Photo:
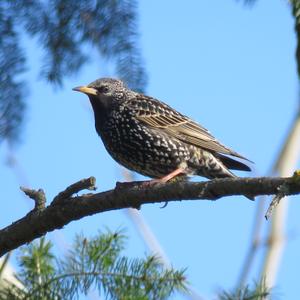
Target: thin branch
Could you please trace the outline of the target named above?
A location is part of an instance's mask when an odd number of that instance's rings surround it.
[[[273,212],[280,202],[286,195],[285,185],[284,187],[284,185],[279,188],[279,193],[273,197],[273,198],[265,215],[265,219],[268,220],[269,220],[273,213]]]
[[[20,187],[21,190],[29,197],[34,200],[35,204],[33,212],[34,211],[40,211],[44,209],[45,207],[46,201],[46,197],[44,192],[42,189],[36,190],[31,189],[23,187]]]
[[[152,186],[134,183],[125,185],[119,184],[114,190],[93,194],[91,193],[67,198],[66,201],[60,201],[50,205],[41,211],[34,211],[10,225],[0,231],[0,257],[11,250],[42,236],[48,232],[61,228],[72,221],[97,213],[131,207],[139,207],[144,204],[149,203],[159,203],[172,201],[191,200],[216,200],[222,197],[236,195],[254,195],[252,196],[277,194],[278,188],[284,184],[289,186],[289,195],[300,194],[300,182],[293,177],[281,178],[259,177],[257,178],[235,178],[219,179],[203,182],[183,182],[160,184],[152,185]]]
[[[96,182],[96,178],[94,177],[88,177],[90,178],[83,179],[73,184],[68,187],[63,191],[58,194],[53,200],[51,204],[53,205],[57,205],[59,202],[64,201],[64,200],[69,198],[75,194],[85,189],[95,191],[96,189],[96,185],[95,187]]]

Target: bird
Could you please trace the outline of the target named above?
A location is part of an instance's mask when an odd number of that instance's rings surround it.
[[[230,170],[251,171],[250,167],[245,163],[238,160],[251,161],[218,141],[208,130],[192,119],[176,110],[167,104],[157,99],[129,89],[122,80],[111,78],[100,78],[87,85],[73,88],[74,91],[82,92],[88,96],[94,113],[96,131],[101,138],[106,149],[113,159],[126,168],[151,178],[150,182],[157,183],[164,183],[182,177],[184,178],[195,175],[210,179],[219,178],[231,178],[237,176]]]

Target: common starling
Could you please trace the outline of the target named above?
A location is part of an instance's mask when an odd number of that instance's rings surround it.
[[[127,168],[149,177],[157,179],[151,182],[165,182],[177,176],[196,175],[202,176],[210,179],[217,178],[236,177],[229,169],[247,171],[252,171],[246,164],[229,157],[231,156],[246,160],[246,158],[217,141],[208,130],[164,103],[156,99],[128,89],[122,81],[110,78],[103,78],[95,81],[86,86],[75,87],[73,90],[87,94],[94,111],[96,131],[102,139],[105,147],[111,156],[119,163]]]

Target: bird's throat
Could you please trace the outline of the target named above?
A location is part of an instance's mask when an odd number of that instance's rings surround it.
[[[108,105],[107,101],[102,101],[99,99],[95,97],[89,97],[94,113],[96,128],[96,129],[99,134],[99,131],[103,125],[107,120],[108,115],[107,114]]]

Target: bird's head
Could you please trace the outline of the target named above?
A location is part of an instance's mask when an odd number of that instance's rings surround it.
[[[92,82],[86,86],[81,86],[73,88],[74,91],[78,91],[88,95],[94,109],[98,107],[102,107],[106,108],[115,103],[123,100],[126,89],[125,84],[120,80],[109,78],[102,78]]]

